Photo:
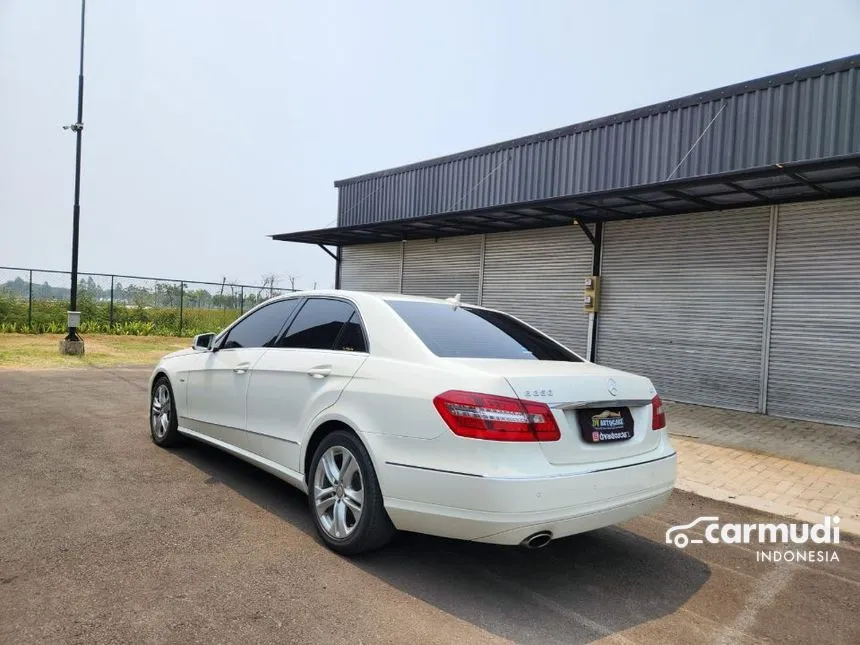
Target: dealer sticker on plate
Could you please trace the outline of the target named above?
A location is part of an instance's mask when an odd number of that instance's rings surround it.
[[[615,441],[628,439],[633,436],[633,431],[625,428],[625,420],[622,414],[608,410],[591,417],[592,437],[592,442]]]

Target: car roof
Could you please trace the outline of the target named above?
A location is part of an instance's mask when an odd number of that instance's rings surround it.
[[[323,297],[327,296],[336,297],[348,297],[360,302],[367,299],[382,300],[394,300],[435,303],[438,304],[448,304],[445,299],[420,296],[390,292],[361,291],[355,290],[323,289],[319,290],[298,291],[280,296],[277,298],[302,297]],[[463,302],[464,305],[468,305],[474,307],[479,306],[475,303]],[[451,294],[451,298],[456,297],[457,294]]]

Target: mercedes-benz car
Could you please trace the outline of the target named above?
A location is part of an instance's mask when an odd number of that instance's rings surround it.
[[[188,438],[203,441],[258,466],[307,494],[310,512],[323,543],[341,554],[355,554],[384,546],[398,530],[472,541],[539,548],[552,540],[625,521],[659,507],[669,497],[676,478],[676,454],[669,440],[661,399],[648,378],[594,364],[527,323],[504,312],[460,302],[459,295],[445,300],[394,294],[331,290],[296,293],[271,299],[251,309],[223,331],[196,336],[191,347],[163,357],[151,375],[150,431],[154,443],[167,449]]]

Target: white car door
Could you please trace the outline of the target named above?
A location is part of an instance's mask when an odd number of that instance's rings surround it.
[[[306,430],[313,419],[321,412],[336,402],[344,388],[368,356],[365,336],[358,313],[350,302],[335,298],[312,298],[308,299],[274,347],[266,352],[256,365],[251,377],[247,401],[247,425],[252,452],[297,472],[301,472],[300,445]]]
[[[248,449],[245,433],[246,419],[246,399],[248,386],[253,370],[266,351],[276,341],[298,304],[298,299],[276,301],[254,310],[235,324],[206,355],[188,375],[187,398],[187,419],[183,426],[239,448]]]

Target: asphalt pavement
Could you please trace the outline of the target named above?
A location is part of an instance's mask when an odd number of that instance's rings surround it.
[[[860,638],[860,542],[846,535],[835,549],[839,562],[789,563],[757,562],[756,546],[693,544],[682,550],[664,541],[667,528],[707,515],[729,522],[775,521],[771,516],[677,491],[660,511],[620,526],[562,540],[536,552],[403,534],[384,551],[349,560],[325,550],[315,535],[303,494],[245,463],[198,443],[170,452],[155,447],[147,436],[147,369],[73,369],[53,371],[0,371],[0,643],[31,643],[485,643],[859,643]]]

